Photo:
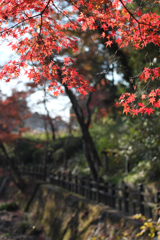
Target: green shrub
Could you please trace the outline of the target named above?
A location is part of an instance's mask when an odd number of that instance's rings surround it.
[[[14,202],[9,202],[11,203],[5,203],[0,205],[0,210],[14,211],[18,209],[18,205]]]

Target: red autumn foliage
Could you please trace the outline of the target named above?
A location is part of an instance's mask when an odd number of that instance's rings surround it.
[[[20,134],[28,130],[28,128],[24,127],[23,126],[23,120],[31,116],[30,111],[29,113],[26,100],[26,96],[29,94],[26,92],[17,92],[16,90],[12,90],[12,95],[7,97],[6,97],[4,101],[2,97],[0,100],[0,140],[3,142],[12,142],[20,136]]]
[[[119,49],[127,46],[131,44],[135,49],[141,49],[145,48],[151,43],[159,47],[160,41],[160,17],[156,7],[160,1],[150,1],[154,7],[150,8],[146,12],[138,6],[134,12],[130,5],[135,3],[135,0],[81,0],[77,1],[71,0],[67,1],[61,0],[37,0],[33,1],[27,0],[10,0],[0,0],[0,36],[2,40],[6,39],[10,41],[9,46],[19,55],[19,59],[8,62],[0,72],[0,79],[4,79],[8,82],[10,79],[19,77],[22,69],[25,69],[25,74],[29,79],[33,79],[37,85],[42,77],[50,80],[49,90],[53,91],[56,96],[63,91],[57,82],[59,78],[58,75],[59,65],[53,56],[66,49],[71,49],[73,53],[78,51],[77,43],[79,39],[74,36],[67,36],[66,30],[81,31],[95,30],[100,26],[104,31],[101,36],[102,38],[106,38],[106,47],[111,47],[114,41],[119,45]],[[123,94],[119,102],[124,108],[124,113],[129,113],[135,115],[147,113],[150,115],[155,109],[160,107],[160,89],[155,89],[145,96],[142,92],[142,100],[146,99],[143,107],[133,103],[137,100],[137,94]],[[63,60],[62,74],[63,78],[62,84],[66,83],[69,89],[73,87],[79,92],[84,95],[89,91],[94,91],[93,87],[89,83],[74,67],[75,59],[66,56]],[[151,79],[153,81],[159,79],[159,67],[154,67],[152,63],[153,60],[149,58],[148,64],[139,75],[139,80],[146,82]],[[33,63],[31,67],[27,68],[29,63]],[[48,56],[53,57],[48,62]],[[70,6],[65,9],[65,5]],[[57,12],[60,16],[57,18]],[[105,31],[108,31],[107,37]]]

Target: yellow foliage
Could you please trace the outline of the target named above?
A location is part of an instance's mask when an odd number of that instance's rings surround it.
[[[149,233],[148,235],[149,239],[151,239],[155,237],[155,233],[157,232],[157,239],[160,239],[160,217],[157,222],[152,220],[153,219],[147,219],[143,216],[141,215],[143,214],[136,214],[134,217],[134,219],[140,219],[144,221],[143,225],[140,227],[141,231],[136,235],[139,236],[140,236],[147,232],[149,229]]]

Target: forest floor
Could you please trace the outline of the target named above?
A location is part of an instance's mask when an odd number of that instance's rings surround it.
[[[19,190],[16,187],[12,181],[8,182],[7,186],[4,190],[0,195],[0,240],[47,240],[46,236],[44,235],[43,228],[42,228],[38,226],[34,225],[34,221],[32,216],[27,213],[25,213],[20,209],[20,205],[16,202],[15,201],[15,195],[17,195]]]

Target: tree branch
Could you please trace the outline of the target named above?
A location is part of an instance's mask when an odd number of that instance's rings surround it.
[[[81,107],[80,107],[78,102],[75,96],[71,90],[69,90],[66,84],[62,84],[62,79],[63,81],[62,76],[62,74],[60,69],[57,70],[60,82],[65,88],[65,90],[68,96],[69,97],[72,104],[77,117],[79,122],[83,124],[84,120],[84,117]]]
[[[91,120],[91,112],[89,108],[89,105],[92,99],[93,93],[94,92],[90,92],[86,103],[87,118],[87,121],[86,126],[89,127]],[[103,79],[101,78],[105,78],[105,74],[103,74],[105,73],[101,74],[94,85],[95,90],[98,84]]]

